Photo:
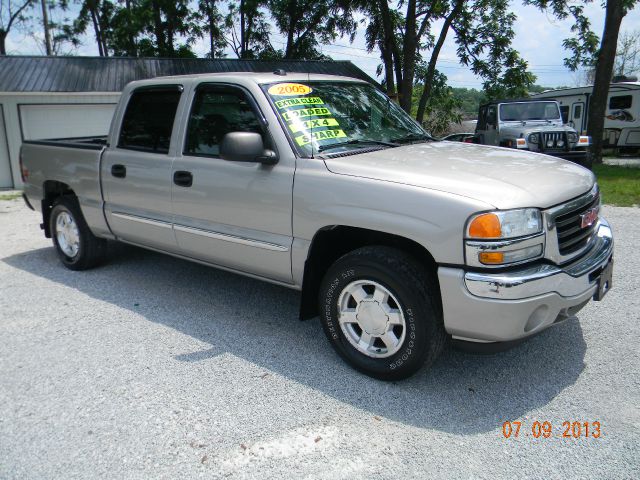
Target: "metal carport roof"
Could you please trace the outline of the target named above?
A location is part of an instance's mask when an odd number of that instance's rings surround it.
[[[277,69],[290,71],[340,75],[353,77],[377,84],[372,78],[349,61],[306,61],[284,60],[271,61],[228,59],[139,58],[121,57],[86,57],[2,56],[0,60],[0,92],[119,92],[131,81],[162,76],[204,73],[231,72],[271,72]]]

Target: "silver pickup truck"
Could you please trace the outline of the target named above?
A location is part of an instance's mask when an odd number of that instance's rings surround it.
[[[279,72],[271,74],[212,74],[163,78],[131,83],[124,89],[107,137],[27,141],[20,150],[25,202],[42,213],[42,227],[67,268],[83,271],[104,261],[108,240],[117,240],[301,290],[301,319],[319,316],[330,343],[349,364],[368,375],[387,380],[405,378],[436,359],[447,339],[484,349],[499,348],[532,335],[576,313],[593,298],[599,301],[611,286],[613,246],[611,228],[599,214],[600,197],[593,173],[573,163],[541,154],[487,146],[435,141],[376,87],[352,78]]]

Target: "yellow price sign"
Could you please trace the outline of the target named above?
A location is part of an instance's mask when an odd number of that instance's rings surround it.
[[[306,108],[294,110],[289,111],[282,113],[282,117],[287,121],[292,121],[293,119],[305,117],[332,115],[328,108],[321,107],[317,107],[315,108]]]
[[[305,130],[311,130],[315,128],[318,128],[334,126],[340,126],[337,120],[333,118],[327,118],[325,119],[318,119],[303,121],[294,121],[294,123],[289,124],[289,128],[291,132],[296,133]]]
[[[303,97],[299,98],[293,98],[276,101],[275,104],[280,109],[293,106],[303,105],[307,105],[322,104],[324,103],[322,99],[318,97]]]
[[[267,90],[270,95],[280,96],[303,95],[309,94],[313,91],[312,88],[306,85],[297,83],[278,83],[280,84],[273,85]]]
[[[340,129],[335,129],[331,130],[325,130],[314,132],[310,135],[305,134],[297,137],[295,139],[299,146],[302,146],[312,142],[312,140],[319,141],[331,139],[336,138],[345,138],[346,136],[345,132]]]

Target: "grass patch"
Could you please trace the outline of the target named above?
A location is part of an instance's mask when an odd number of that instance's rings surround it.
[[[7,200],[12,200],[16,199],[21,198],[22,194],[21,192],[16,192],[18,193],[12,193],[4,194],[0,193],[0,201]]]
[[[603,200],[603,203],[618,206],[640,206],[640,168],[636,167],[619,166],[599,164],[593,166],[593,171],[597,177],[598,182]]]

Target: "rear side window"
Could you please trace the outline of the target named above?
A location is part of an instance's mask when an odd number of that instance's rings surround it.
[[[632,95],[624,95],[622,96],[614,96],[610,98],[609,103],[609,109],[629,109],[632,105]]]
[[[122,148],[147,151],[164,154],[168,153],[173,125],[181,93],[179,87],[136,91],[132,95],[126,109],[122,123],[118,146]]]

